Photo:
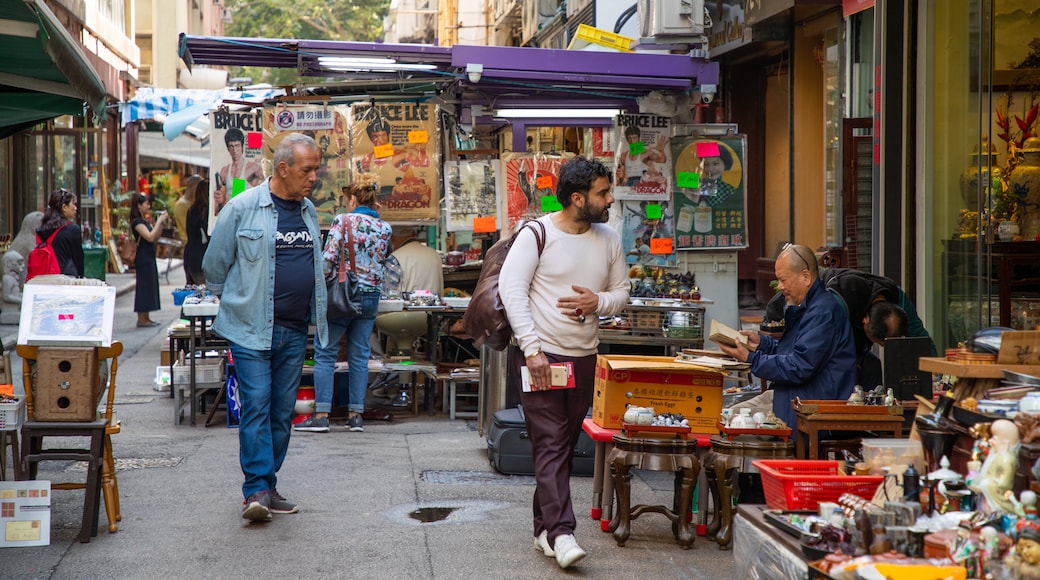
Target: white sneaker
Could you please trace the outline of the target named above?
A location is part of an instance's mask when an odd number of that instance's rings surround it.
[[[555,553],[553,549],[549,544],[547,536],[547,531],[543,530],[540,535],[535,538],[534,547],[537,551],[542,551],[546,557],[554,557]]]
[[[578,545],[573,535],[567,534],[556,537],[554,546],[555,557],[559,566],[564,570],[579,561],[587,555],[585,551]]]

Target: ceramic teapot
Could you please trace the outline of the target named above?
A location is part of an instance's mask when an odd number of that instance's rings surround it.
[[[624,422],[628,424],[639,425],[650,425],[656,415],[654,411],[653,407],[642,407],[631,405],[627,408],[623,418]]]

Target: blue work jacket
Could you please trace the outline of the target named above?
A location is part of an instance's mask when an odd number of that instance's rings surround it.
[[[774,390],[773,407],[774,414],[785,421],[793,429],[795,425],[795,413],[790,403],[796,397],[806,400],[845,400],[852,394],[856,378],[856,354],[853,336],[847,313],[839,302],[817,279],[811,286],[802,304],[788,307],[785,312],[785,333],[779,341],[763,335],[758,349],[749,356],[750,369],[756,376],[768,380]]]

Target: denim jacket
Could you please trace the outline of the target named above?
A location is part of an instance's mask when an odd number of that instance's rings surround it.
[[[214,332],[227,340],[252,350],[267,350],[271,348],[274,314],[275,242],[278,216],[272,200],[269,180],[236,196],[221,209],[203,261],[207,289],[220,297],[220,308],[212,326]],[[301,204],[304,221],[314,241],[314,292],[310,305],[311,320],[317,327],[316,339],[323,346],[327,340],[326,309],[326,288],[322,266],[320,230],[314,205],[306,197]]]

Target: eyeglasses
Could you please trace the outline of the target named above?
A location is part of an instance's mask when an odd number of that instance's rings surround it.
[[[783,251],[791,250],[795,255],[799,257],[806,269],[811,271],[811,268],[808,262],[799,252],[795,245],[791,243],[786,243],[783,247]]]

